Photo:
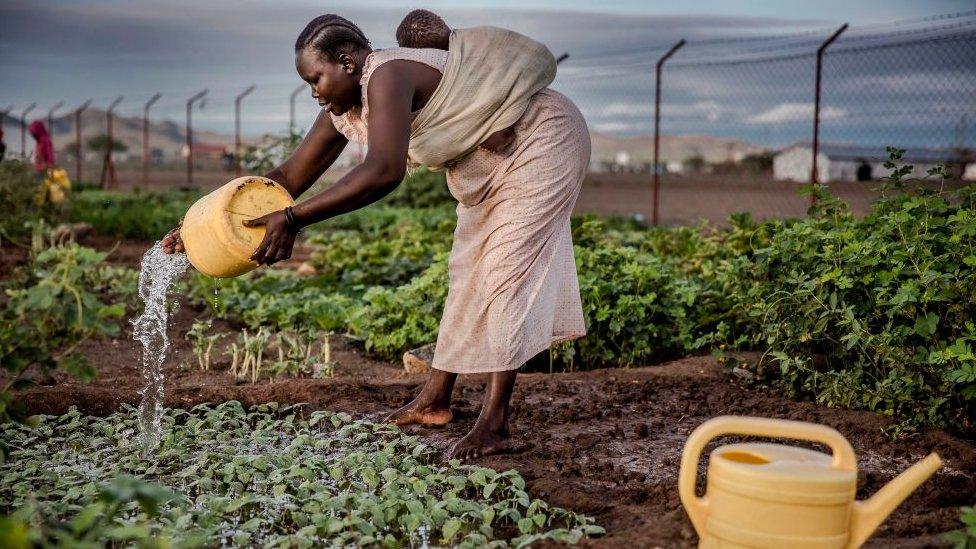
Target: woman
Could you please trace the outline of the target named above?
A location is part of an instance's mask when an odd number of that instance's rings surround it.
[[[466,459],[503,451],[508,445],[509,403],[519,367],[555,343],[585,335],[570,229],[570,218],[591,152],[588,131],[579,110],[564,96],[543,87],[525,98],[524,105],[502,112],[510,97],[492,98],[499,110],[480,112],[488,122],[473,130],[464,115],[445,121],[447,111],[464,107],[469,97],[443,97],[458,88],[472,97],[482,91],[456,79],[459,60],[472,54],[460,46],[480,43],[453,35],[451,51],[402,48],[373,51],[360,29],[340,16],[328,15],[313,20],[296,41],[296,68],[323,109],[305,139],[289,159],[266,175],[298,197],[334,162],[349,139],[368,144],[366,160],[328,189],[293,207],[245,223],[251,226],[265,225],[267,233],[252,259],[267,265],[289,258],[298,228],[366,206],[391,192],[405,176],[407,157],[435,166],[437,154],[476,134],[474,147],[444,162],[449,189],[458,202],[458,221],[449,262],[450,285],[435,350],[431,374],[417,397],[387,418],[396,424],[444,425],[452,420],[451,397],[457,374],[489,373],[489,382],[479,417],[472,430],[449,449],[449,457]],[[535,78],[533,60],[516,59],[519,49],[502,51],[515,33],[483,27],[461,37],[485,32],[495,50],[514,57],[494,65],[530,67],[521,75],[509,76],[512,90]],[[176,232],[163,239],[165,251],[183,251]],[[452,128],[465,127],[462,133],[442,135],[428,128]],[[554,77],[555,62],[551,59],[540,65],[550,66]],[[429,103],[445,111],[425,109]]]
[[[34,168],[36,172],[43,172],[50,168],[55,168],[55,159],[53,145],[52,141],[43,122],[39,120],[35,120],[29,124],[28,131],[35,140]]]

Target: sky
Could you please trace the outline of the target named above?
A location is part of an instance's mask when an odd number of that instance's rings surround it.
[[[360,25],[376,47],[391,47],[398,22],[408,10],[421,6],[439,12],[453,28],[489,24],[511,28],[545,43],[555,54],[570,53],[553,86],[578,103],[593,130],[626,136],[650,132],[654,60],[679,38],[689,40],[667,65],[662,92],[662,132],[729,135],[765,144],[784,144],[807,136],[812,102],[812,52],[833,29],[846,22],[852,27],[836,44],[839,53],[825,62],[824,131],[835,131],[837,140],[883,140],[893,131],[911,134],[917,142],[935,146],[953,141],[953,126],[961,124],[963,141],[976,136],[961,120],[976,106],[976,10],[972,0],[846,0],[658,1],[434,0],[422,3],[374,0],[356,2],[223,0],[5,0],[0,3],[0,110],[13,104],[15,113],[36,101],[38,116],[60,100],[67,105],[61,113],[88,98],[103,109],[116,96],[125,96],[117,111],[124,116],[141,115],[143,103],[157,91],[164,95],[153,108],[153,117],[183,121],[187,97],[208,88],[207,100],[193,118],[198,127],[228,132],[233,128],[233,97],[249,85],[258,87],[244,102],[244,132],[253,135],[287,127],[289,93],[302,84],[294,69],[293,42],[305,23],[321,13],[339,13]],[[307,127],[318,109],[306,87],[297,98],[297,126]],[[893,48],[869,49],[883,41],[878,34],[913,43]]]

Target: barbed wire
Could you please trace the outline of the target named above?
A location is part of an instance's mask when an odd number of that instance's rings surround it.
[[[778,51],[797,48],[817,48],[837,27],[825,27],[793,33],[768,35],[756,35],[699,40],[692,38],[688,39],[682,51],[682,57],[688,57],[687,51],[702,50],[696,53],[704,56],[715,55],[715,51],[708,51],[714,46],[727,46],[733,44],[792,40],[814,36],[820,36],[819,40],[794,43],[779,44],[745,50],[729,50],[725,47],[722,55],[729,56],[744,53]],[[861,32],[869,32],[875,29],[888,29],[908,25],[976,17],[976,10],[958,12],[927,17],[899,20],[888,23],[881,23],[850,27],[845,36],[844,41],[855,41],[891,38],[915,33],[934,32],[965,27],[976,24],[976,19],[945,25],[941,25],[908,31],[892,31],[884,33],[875,33],[865,36],[855,36]],[[675,42],[671,41],[642,46],[636,46],[573,56],[578,60],[597,60],[630,55],[647,55],[651,53],[667,51]]]

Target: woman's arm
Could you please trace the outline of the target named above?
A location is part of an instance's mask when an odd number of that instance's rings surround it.
[[[319,113],[310,130],[290,157],[279,166],[272,169],[264,176],[277,182],[287,189],[293,198],[297,198],[316,182],[321,175],[331,166],[349,141],[336,129],[327,111],[323,109]]]
[[[335,127],[327,111],[321,110],[310,130],[290,157],[279,166],[268,172],[265,176],[282,185],[296,199],[318,180],[328,167],[332,165],[349,141]],[[162,250],[168,254],[186,252],[179,235],[180,225],[166,233],[161,242]]]
[[[405,173],[410,130],[410,116],[417,78],[425,77],[413,64],[390,62],[378,68],[371,76],[368,84],[369,114],[368,151],[364,162],[350,171],[333,186],[293,208],[294,217],[299,226],[306,226],[365,206],[378,200],[396,188],[402,180]],[[259,263],[271,264],[290,257],[295,234],[290,228],[283,211],[245,222],[246,226],[266,225],[266,236],[251,258]]]

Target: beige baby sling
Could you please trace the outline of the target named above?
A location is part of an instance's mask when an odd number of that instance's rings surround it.
[[[554,80],[556,73],[556,59],[544,45],[518,33],[496,27],[485,26],[456,30],[451,33],[447,60],[439,86],[412,123],[408,158],[409,164],[441,169],[450,162],[460,160],[472,152],[492,133],[512,126],[526,110],[530,97],[546,87]]]

